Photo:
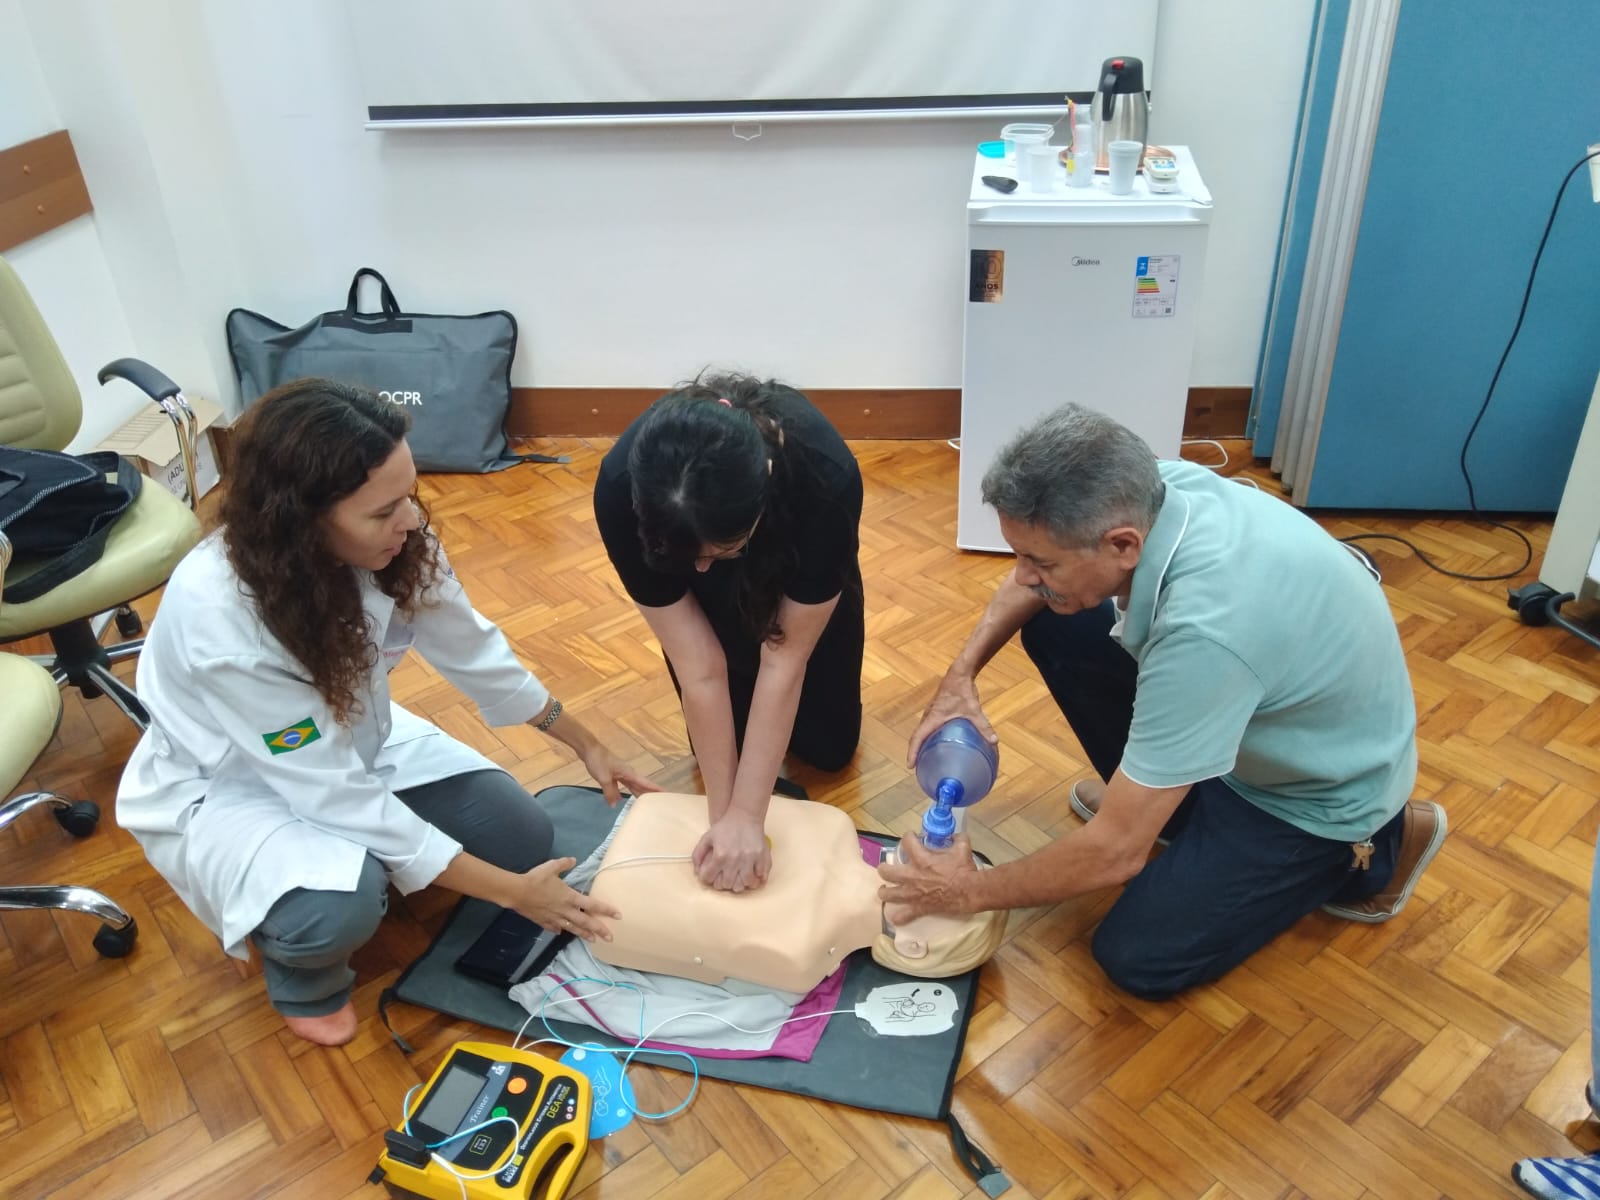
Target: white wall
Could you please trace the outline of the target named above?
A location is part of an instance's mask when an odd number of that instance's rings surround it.
[[[59,343],[81,391],[84,409],[79,434],[70,445],[73,450],[91,449],[103,435],[120,425],[143,402],[125,385],[103,390],[94,377],[99,367],[110,360],[136,353],[136,347],[105,254],[94,216],[83,216],[7,251],[6,258],[23,281]],[[6,70],[0,74],[0,147],[9,147],[63,128],[17,0],[0,0],[0,44],[6,47]]]
[[[1191,386],[1252,386],[1264,330],[1316,0],[1161,0],[1157,31],[1157,58],[1161,72],[1152,101],[1150,140],[1190,145],[1215,203],[1207,255],[1206,286],[1191,375]]]
[[[192,389],[213,392],[229,375],[221,321],[236,303],[291,324],[338,306],[356,266],[384,269],[406,307],[442,312],[508,307],[523,327],[514,380],[520,385],[661,386],[716,360],[819,387],[958,387],[966,268],[963,204],[974,142],[993,134],[986,121],[772,124],[753,142],[714,126],[367,133],[344,5],[309,0],[245,6],[222,0],[21,0],[57,111],[78,142],[112,267],[141,350]],[[1314,0],[1162,0],[1152,140],[1191,144],[1217,204],[1193,384],[1249,386],[1254,373]]]
[[[232,268],[234,230],[220,180],[232,181],[228,143],[210,122],[216,108],[209,51],[194,41],[200,29],[194,5],[157,2],[126,5],[104,0],[21,0],[29,30],[62,125],[71,133],[95,210],[95,218],[139,354],[196,394],[226,397],[232,374],[213,329],[222,318],[216,307],[236,285]]]

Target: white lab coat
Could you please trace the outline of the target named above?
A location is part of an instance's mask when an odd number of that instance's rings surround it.
[[[550,699],[546,687],[521,664],[498,628],[475,611],[453,573],[436,585],[408,624],[366,571],[359,572],[364,610],[379,653],[351,726],[340,725],[297,661],[266,628],[228,561],[219,534],[206,538],[181,562],[168,583],[141,656],[137,686],[154,722],[133,750],[117,796],[117,822],[139,841],[151,863],[234,957],[249,957],[245,941],[280,897],[295,888],[354,891],[367,853],[377,858],[402,894],[427,886],[449,863],[461,846],[412,812],[394,792],[495,765],[486,758],[390,700],[387,673],[411,647],[473,701],[490,725],[521,724],[537,714]],[[309,719],[319,736],[274,755],[266,738]]]

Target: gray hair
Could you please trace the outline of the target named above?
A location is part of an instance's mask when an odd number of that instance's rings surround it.
[[[1128,525],[1147,533],[1152,526],[1166,493],[1153,451],[1141,438],[1108,416],[1070,402],[1032,423],[1003,446],[982,480],[982,499],[1009,519],[1043,527],[1058,544],[1074,548],[1091,548],[1111,529]]]

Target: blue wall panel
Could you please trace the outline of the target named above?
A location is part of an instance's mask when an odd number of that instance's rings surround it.
[[[1516,317],[1534,251],[1562,176],[1600,136],[1600,5],[1588,0],[1551,0],[1516,6],[1499,0],[1407,1],[1402,4],[1316,461],[1302,502],[1319,507],[1465,509],[1467,499],[1458,454]],[[1568,188],[1539,271],[1527,318],[1468,458],[1480,509],[1551,512],[1557,505],[1600,363],[1600,206],[1592,202],[1586,170]]]
[[[1273,320],[1263,331],[1248,429],[1257,456],[1270,457],[1276,433],[1294,334],[1295,319],[1304,278],[1350,0],[1324,0],[1319,5],[1308,55],[1297,144],[1303,139],[1297,176],[1286,191],[1283,219],[1284,235],[1273,278]]]

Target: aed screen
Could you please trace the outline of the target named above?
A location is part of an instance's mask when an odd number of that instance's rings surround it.
[[[483,1076],[461,1066],[451,1066],[432,1090],[426,1102],[416,1116],[416,1120],[446,1134],[455,1132],[484,1085]]]

